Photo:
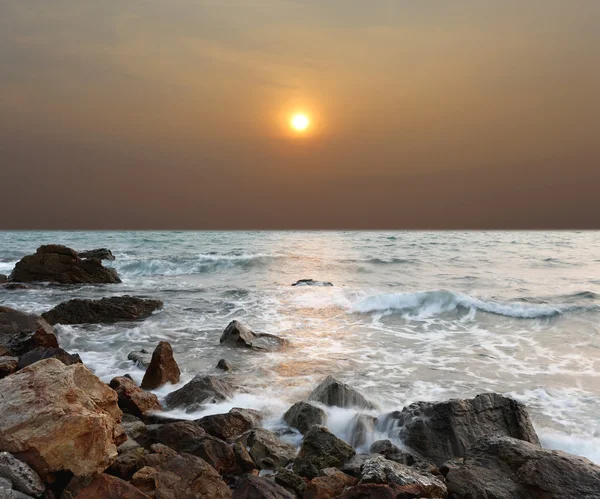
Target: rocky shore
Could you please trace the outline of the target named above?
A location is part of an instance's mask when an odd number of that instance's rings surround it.
[[[542,448],[525,405],[497,393],[483,393],[473,398],[434,402],[417,402],[392,413],[383,413],[367,395],[331,376],[322,380],[304,400],[296,400],[282,416],[286,431],[303,435],[299,447],[290,444],[283,433],[263,428],[263,413],[242,407],[193,421],[168,419],[170,409],[196,410],[229,399],[245,387],[225,358],[217,375],[199,375],[162,399],[149,390],[180,381],[181,371],[169,342],[160,342],[152,352],[132,352],[132,362],[147,369],[139,387],[126,372],[105,384],[81,362],[80,358],[60,348],[55,324],[105,323],[142,320],[163,306],[159,301],[127,296],[97,300],[70,300],[39,316],[0,306],[0,498],[130,498],[182,499],[193,498],[436,498],[469,499],[600,498],[600,467],[583,458]],[[72,249],[53,245],[40,248],[37,253],[21,260],[9,278],[9,283],[51,282],[61,284],[119,283],[120,279],[112,269],[104,267],[100,259],[112,256],[109,250],[92,251],[93,258],[82,258]],[[222,330],[221,344],[248,350],[251,356],[289,347],[285,339],[256,332],[234,320]],[[357,412],[350,441],[343,441],[328,429],[327,411],[329,407],[354,408]],[[365,434],[374,428],[385,429],[390,438],[374,442],[366,453],[355,450],[364,448]]]

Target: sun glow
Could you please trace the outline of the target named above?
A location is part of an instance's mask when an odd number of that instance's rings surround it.
[[[299,132],[305,131],[309,127],[310,123],[309,119],[306,115],[302,114],[296,114],[291,118],[290,125],[293,129]]]

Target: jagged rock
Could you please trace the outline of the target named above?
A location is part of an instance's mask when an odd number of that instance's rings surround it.
[[[13,282],[51,282],[63,284],[94,283],[121,283],[115,269],[104,267],[99,259],[80,259],[74,250],[60,245],[45,245],[38,248],[35,254],[23,257],[16,265],[9,278]]]
[[[311,428],[303,439],[299,454],[294,462],[293,471],[298,474],[312,479],[320,474],[320,470],[331,467],[339,468],[356,454],[353,448],[337,437],[326,428],[322,426],[316,425]]]
[[[249,473],[253,471],[258,469],[258,467],[252,458],[244,445],[240,442],[236,442],[233,447],[235,458],[237,464],[237,468],[244,473]]]
[[[20,356],[29,351],[37,347],[58,348],[58,343],[56,337],[54,328],[38,315],[25,313],[6,307],[0,307],[0,344],[10,351],[15,356]]]
[[[146,431],[141,435],[137,439],[140,444],[149,449],[154,444],[159,443],[170,447],[181,452],[189,452],[194,450],[199,440],[207,436],[206,432],[199,426],[190,420],[170,423],[157,425],[150,425],[146,426]]]
[[[47,359],[36,363],[0,381],[0,448],[11,453],[28,464],[43,477],[50,473],[62,470],[69,471],[76,475],[88,475],[104,471],[117,458],[117,446],[127,438],[120,424],[122,413],[118,407],[116,393],[89,371],[81,364],[66,366],[56,359]]]
[[[223,440],[232,440],[254,427],[254,419],[248,417],[239,411],[233,410],[226,414],[220,414],[205,416],[195,422],[204,429],[209,434]]]
[[[284,488],[263,477],[247,475],[237,480],[233,494],[233,499],[295,499],[295,496]]]
[[[233,369],[230,363],[228,362],[224,359],[220,359],[217,364],[217,368],[227,372],[231,371]]]
[[[524,405],[514,400],[495,393],[485,393],[470,399],[455,399],[444,402],[433,403],[429,402],[418,402],[410,405],[395,415],[399,429],[399,437],[408,446],[439,465],[454,457],[464,457],[466,448],[480,436],[497,434],[509,436],[539,445],[539,441]]]
[[[18,357],[2,356],[0,358],[0,379],[2,379],[16,371],[18,366]]]
[[[322,470],[323,476],[313,478],[306,487],[303,496],[304,499],[331,499],[339,497],[344,491],[348,487],[356,485],[358,481],[356,478],[345,474],[336,468],[327,468]]]
[[[99,248],[97,249],[89,250],[85,251],[81,251],[77,253],[79,257],[83,259],[92,258],[102,260],[115,260],[114,256],[110,249],[104,248]]]
[[[136,363],[139,367],[147,368],[150,364],[152,358],[152,354],[144,349],[137,351],[133,351],[129,353],[127,358],[132,361]]]
[[[349,444],[355,448],[360,447],[366,443],[367,437],[370,433],[371,435],[375,428],[376,417],[364,414],[356,414],[350,422],[349,425],[349,429],[348,433],[350,433]]]
[[[79,492],[76,497],[78,499],[150,499],[149,496],[143,493],[138,489],[127,482],[116,477],[104,474],[101,474],[92,479],[89,485]]]
[[[352,407],[356,407],[364,409],[376,409],[375,405],[364,398],[364,396],[352,387],[339,381],[332,376],[328,376],[325,380],[318,385],[309,396],[308,400],[319,402],[327,406],[335,406],[345,408]]]
[[[288,344],[288,341],[277,336],[265,333],[256,333],[246,326],[234,319],[225,329],[220,339],[220,343],[230,346],[246,348],[259,351],[272,351],[281,349]]]
[[[311,279],[301,279],[290,285],[293,286],[316,286],[327,287],[332,286],[334,285],[330,282],[324,281],[318,281]]]
[[[142,380],[141,387],[145,389],[154,389],[159,387],[168,382],[175,384],[179,382],[180,378],[180,370],[178,365],[174,358],[171,345],[167,342],[161,341],[153,352],[151,361]]]
[[[22,369],[39,361],[46,359],[53,358],[58,360],[68,366],[78,363],[82,363],[81,357],[77,354],[71,354],[60,348],[52,348],[38,347],[29,351],[19,358],[18,369]]]
[[[249,453],[256,464],[262,469],[275,469],[284,467],[293,460],[296,454],[295,447],[279,440],[275,434],[267,430],[260,428],[256,428],[247,432],[238,439],[249,449]]]
[[[289,491],[296,494],[298,497],[302,497],[307,485],[307,480],[304,478],[285,468],[280,468],[275,476],[275,482],[285,488]]]
[[[110,387],[117,392],[119,406],[124,413],[128,413],[139,417],[147,411],[154,411],[162,409],[157,396],[151,393],[144,391],[136,385],[134,381],[129,378],[123,376],[113,378],[110,383]]]
[[[117,459],[105,472],[109,474],[125,480],[130,480],[135,473],[145,465],[145,458],[149,451],[136,444],[130,445],[123,450],[121,450],[123,446],[133,441],[129,440],[118,447],[119,453]]]
[[[181,388],[167,395],[165,399],[166,405],[170,408],[180,408],[190,406],[193,404],[211,404],[226,400],[232,396],[234,392],[233,387],[225,379],[212,376],[205,376],[197,375],[188,383]]]
[[[25,494],[37,497],[45,492],[46,488],[39,475],[28,465],[24,462],[16,458],[11,454],[7,452],[0,452],[0,477],[7,479],[12,483],[12,488]]]
[[[458,463],[448,466],[446,478],[448,489],[454,496],[466,499],[536,499],[541,497],[545,499],[574,498],[600,498],[600,467],[586,459],[559,451],[547,450],[525,441],[505,436],[494,435],[479,438],[467,451],[463,466]]]
[[[431,475],[422,474],[407,466],[388,460],[380,455],[371,458],[366,461],[363,467],[362,472],[361,483],[366,483],[387,484],[394,483],[401,486],[417,486],[419,493],[419,497],[440,498],[447,497],[448,492],[443,481]]]
[[[102,298],[98,300],[84,299],[73,299],[62,303],[41,315],[49,324],[77,324],[100,323],[111,323],[123,321],[134,321],[148,317],[156,310],[163,307],[163,302],[159,300],[138,298],[126,295]]]
[[[231,499],[232,493],[217,471],[202,459],[193,455],[182,453],[168,459],[158,467],[144,467],[133,476],[131,483],[140,490],[158,499]]]
[[[307,402],[302,401],[294,404],[286,412],[283,417],[286,423],[290,426],[299,430],[304,435],[313,425],[322,425],[326,422],[327,416],[323,409]]]

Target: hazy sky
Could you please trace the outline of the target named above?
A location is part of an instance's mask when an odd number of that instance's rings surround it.
[[[406,0],[0,0],[0,179],[3,228],[463,228],[600,227],[600,0]],[[312,125],[306,134],[293,133],[287,124],[294,111],[309,115]]]

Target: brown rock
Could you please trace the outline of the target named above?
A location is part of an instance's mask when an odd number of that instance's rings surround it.
[[[249,430],[253,428],[254,424],[253,420],[240,412],[234,409],[226,414],[219,414],[206,416],[196,421],[207,433],[223,440],[232,440]]]
[[[6,307],[0,307],[0,343],[5,348],[11,351],[14,356],[20,356],[36,347],[57,348],[58,344],[56,337],[54,328],[38,315],[25,313]]]
[[[279,350],[288,345],[288,341],[277,336],[265,333],[255,333],[249,328],[238,321],[234,319],[225,329],[220,339],[220,343],[226,345],[236,347],[246,348],[258,351],[272,351]]]
[[[52,358],[56,359],[68,366],[78,363],[82,363],[80,356],[76,354],[70,354],[61,348],[55,348],[37,347],[21,356],[18,363],[18,369],[22,369],[41,360]]]
[[[156,395],[144,391],[136,385],[134,381],[129,378],[123,376],[113,378],[110,383],[110,387],[114,389],[117,393],[119,406],[124,413],[128,413],[136,416],[140,416],[147,411],[163,410]]]
[[[293,471],[298,474],[312,479],[320,475],[320,470],[331,467],[339,467],[351,459],[356,454],[353,448],[337,437],[324,426],[315,425],[308,432],[303,439],[300,451],[294,462]]]
[[[9,357],[12,356],[11,352],[5,347],[2,345],[0,345],[0,357],[9,356]]]
[[[137,471],[146,465],[145,458],[149,451],[134,443],[123,451],[120,449],[133,441],[129,440],[118,448],[119,454],[117,459],[105,472],[109,474],[125,480],[130,480]]]
[[[165,403],[170,408],[182,408],[189,407],[193,405],[199,405],[215,403],[228,399],[233,395],[234,389],[230,383],[225,379],[213,376],[208,376],[196,375],[193,379],[181,388],[170,393],[165,398]]]
[[[155,425],[150,425],[146,427],[146,432],[138,438],[139,443],[146,448],[150,448],[154,444],[160,443],[180,452],[187,452],[192,453],[201,439],[207,436],[206,432],[192,421],[180,421],[171,423]]]
[[[180,370],[174,358],[171,346],[168,342],[161,341],[153,352],[152,359],[147,369],[141,384],[141,387],[145,389],[154,389],[159,387],[168,382],[175,384],[179,382],[180,378]]]
[[[295,494],[293,494],[284,488],[263,477],[247,475],[239,479],[236,483],[233,495],[233,499],[295,499]]]
[[[14,357],[6,356],[2,356],[0,359],[0,379],[2,379],[9,375],[13,373],[17,370],[18,362],[18,358]]]
[[[349,476],[334,468],[328,468],[323,470],[324,476],[313,478],[306,487],[303,498],[308,499],[326,499],[335,498],[342,494],[346,488],[356,485],[358,481],[356,478]]]
[[[200,440],[191,454],[202,458],[217,470],[221,475],[232,474],[240,474],[240,470],[237,464],[236,456],[231,446],[219,439],[211,436],[206,436]]]
[[[237,441],[234,445],[233,449],[237,465],[237,466],[242,472],[249,473],[253,471],[258,469],[258,467],[252,458],[243,444]]]
[[[0,447],[27,463],[43,477],[53,472],[64,470],[77,475],[89,475],[104,471],[117,458],[117,446],[127,438],[120,424],[122,413],[118,407],[116,393],[89,371],[81,364],[66,366],[56,359],[47,359],[36,363],[0,381]]]
[[[362,484],[349,488],[338,497],[341,499],[411,499],[416,497],[420,497],[418,488],[410,485],[406,486],[402,486],[395,484],[372,484]]]
[[[256,464],[262,469],[276,469],[284,467],[293,460],[296,454],[296,448],[288,443],[283,442],[273,433],[262,428],[255,428],[240,436],[240,442],[244,445],[249,448],[249,453]]]
[[[102,474],[94,478],[89,485],[79,492],[76,499],[151,499],[147,495],[143,493],[138,489],[125,481],[113,476]]]
[[[115,256],[112,253],[110,249],[104,248],[100,248],[96,249],[76,252],[81,259],[92,258],[102,260],[115,260]]]

